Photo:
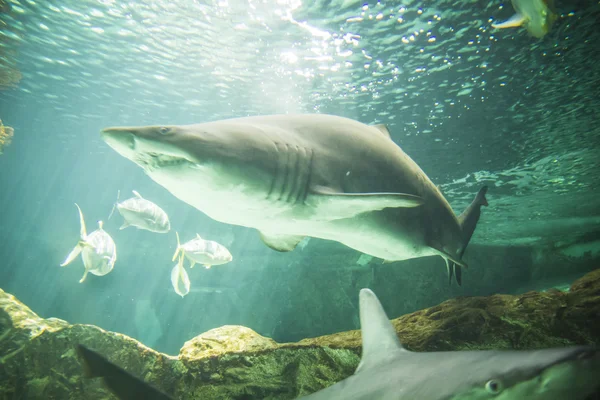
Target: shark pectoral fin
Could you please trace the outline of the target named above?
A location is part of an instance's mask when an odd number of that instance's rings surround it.
[[[190,262],[190,268],[193,268],[195,266],[196,262],[192,260]]]
[[[318,214],[330,220],[346,218],[351,218],[359,214],[367,212],[378,211],[387,208],[410,208],[420,206],[424,204],[424,200],[419,196],[409,194],[397,193],[338,193],[330,189],[323,187],[315,187],[307,200],[313,206],[317,208]]]
[[[259,231],[260,237],[263,242],[269,247],[274,250],[281,252],[288,252],[293,250],[304,238],[304,236],[291,235],[269,234]]]
[[[498,29],[514,27],[518,27],[522,25],[527,21],[527,17],[521,14],[517,13],[510,18],[506,21],[498,24],[494,23],[491,26]]]
[[[375,128],[387,137],[391,139],[391,135],[387,126],[388,125],[382,124],[375,124],[377,125],[372,125],[373,128]]]
[[[388,357],[392,354],[403,351],[407,351],[402,346],[398,338],[395,330],[377,297],[370,289],[361,289],[359,296],[360,318],[362,337],[362,355],[360,363],[355,372],[355,374],[374,365],[380,365],[382,358]]]
[[[67,265],[73,261],[81,252],[83,247],[80,241],[73,249],[66,258],[59,266],[63,267]]]
[[[190,289],[190,282],[189,277],[183,266],[181,259],[173,268],[171,272],[171,281],[174,289],[177,294],[183,297],[189,293]]]

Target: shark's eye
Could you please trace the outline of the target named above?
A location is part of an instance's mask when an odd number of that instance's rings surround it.
[[[171,131],[171,129],[167,127],[161,127],[160,126],[159,131],[161,135],[166,135],[170,133]]]
[[[501,382],[496,380],[490,380],[486,383],[485,387],[486,391],[491,394],[497,394],[501,392],[503,388]]]

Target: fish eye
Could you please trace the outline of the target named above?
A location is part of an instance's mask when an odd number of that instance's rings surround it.
[[[167,127],[160,127],[159,129],[159,133],[162,135],[166,135],[170,133],[171,131],[171,129]]]
[[[501,382],[491,379],[493,380],[489,380],[485,385],[485,388],[488,393],[496,395],[502,391],[502,386]]]

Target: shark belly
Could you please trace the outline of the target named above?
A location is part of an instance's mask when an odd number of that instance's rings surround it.
[[[189,182],[199,182],[200,180],[189,179],[173,180],[168,175],[150,174],[153,180],[170,191],[173,195],[219,222],[256,229],[264,233],[277,235],[306,236],[327,240],[336,241],[363,253],[390,261],[397,261],[439,254],[425,244],[424,226],[419,209],[388,209],[360,214],[352,218],[331,219],[327,211],[322,211],[317,207],[310,206],[310,193],[306,203],[292,203],[273,200],[267,193],[256,193],[243,186],[230,187],[222,191],[209,190],[201,185],[195,185]]]

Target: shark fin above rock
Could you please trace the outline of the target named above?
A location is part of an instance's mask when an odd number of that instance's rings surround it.
[[[379,364],[383,358],[395,355],[399,352],[406,351],[401,344],[398,338],[395,330],[376,295],[369,289],[361,289],[359,296],[360,319],[362,338],[362,357],[355,374],[372,366]]]
[[[259,231],[261,240],[269,247],[274,250],[281,252],[288,252],[293,250],[304,238],[304,236],[288,235],[275,234],[271,234]]]

